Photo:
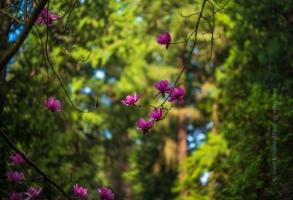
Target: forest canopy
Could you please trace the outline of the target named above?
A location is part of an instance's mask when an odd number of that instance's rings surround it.
[[[0,199],[81,199],[170,200],[242,200],[293,199],[292,165],[293,107],[293,2],[282,0],[251,1],[211,0],[103,0],[82,0],[78,1],[60,0],[11,1],[0,0],[0,173]]]

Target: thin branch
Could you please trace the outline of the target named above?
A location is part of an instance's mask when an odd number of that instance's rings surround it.
[[[24,21],[23,19],[24,23],[25,23],[27,19],[27,8],[28,0],[25,0],[24,5]]]
[[[227,0],[224,4],[225,5],[221,5],[215,0],[213,0],[216,4],[217,5],[222,9],[225,9],[225,7],[229,2],[231,0]]]
[[[48,0],[40,0],[36,7],[31,16],[25,24],[23,31],[21,33],[17,39],[13,44],[11,47],[4,56],[1,57],[0,62],[0,71],[2,71],[6,66],[11,59],[16,53],[26,38],[30,32],[33,26],[39,15],[44,8]]]
[[[180,17],[187,18],[188,18],[194,15],[197,15],[201,13],[199,12],[195,13],[194,13],[190,15],[185,16],[180,13],[178,13],[182,16]]]
[[[74,46],[69,48],[64,48],[56,37],[53,33],[50,27],[48,25],[47,27],[49,31],[50,31],[51,35],[55,40],[58,44],[62,50],[68,61],[68,62],[72,63],[76,63],[80,61],[82,62],[86,62],[89,58],[92,52],[89,53],[86,59],[84,59],[80,58],[76,60],[71,58],[67,53],[66,51],[69,51],[75,49],[75,47]]]
[[[13,144],[5,133],[0,129],[0,133],[3,138],[14,151],[16,152],[30,165],[40,174],[43,176],[44,180],[48,181],[49,182],[53,185],[60,191],[69,199],[71,200],[72,199],[59,185],[45,174],[37,165],[28,158]]]
[[[173,105],[172,103],[170,108],[166,108],[162,107],[162,109],[167,111],[163,117],[157,120],[157,122],[161,120],[165,119],[165,118],[173,106]]]
[[[213,27],[209,21],[208,22],[208,23],[210,27],[212,30],[211,35],[212,33],[211,39],[210,54],[208,59],[204,64],[202,70],[203,71],[204,71],[204,67],[208,64],[206,63],[209,63],[212,57],[212,53],[214,44],[214,31]]]
[[[16,17],[12,16],[11,14],[6,12],[2,10],[1,13],[5,14],[6,15],[10,17],[8,18],[10,18],[18,23],[22,25],[24,25],[24,22],[19,21]]]
[[[67,27],[69,18],[71,14],[73,9],[77,3],[77,0],[73,3],[73,7],[72,5],[67,12],[61,17],[61,19],[67,15],[68,14],[65,25],[65,27],[64,31],[67,32],[68,32]]]
[[[54,35],[47,23],[46,25],[47,27],[46,32],[46,36],[45,45],[44,45],[39,31],[37,27],[35,25],[36,31],[37,29],[38,36],[41,42],[42,49],[47,72],[47,100],[48,98],[48,90],[49,86],[48,77],[48,68],[47,61],[54,74],[57,78],[60,84],[60,85],[65,93],[66,96],[70,102],[73,108],[80,112],[81,113],[88,113],[93,111],[98,108],[96,107],[92,109],[88,109],[88,111],[83,111],[77,108],[72,101],[60,78],[57,73],[53,67],[52,63],[49,57],[48,48],[49,34],[49,30],[51,34],[57,42],[63,51],[68,60],[70,61],[70,59],[65,50],[61,45],[57,39]],[[84,62],[88,59],[91,53],[90,53],[86,59],[85,60],[79,59],[76,62],[79,60],[83,61]],[[47,14],[47,20],[48,18],[48,12]],[[49,11],[49,7],[48,5],[48,9]],[[43,18],[45,17],[44,15]],[[49,1],[50,3],[50,0]]]
[[[49,69],[47,62],[48,62],[50,67],[52,70],[54,74],[57,78],[66,96],[70,102],[73,108],[80,112],[81,113],[88,113],[93,111],[97,109],[99,107],[96,107],[92,109],[88,109],[88,111],[83,111],[77,108],[72,101],[60,78],[57,73],[53,67],[53,66],[49,57],[48,50],[48,30],[50,29],[47,29],[47,35],[45,43],[45,46],[44,44],[39,32],[39,31],[36,26],[36,28],[37,32],[40,39],[43,53],[45,63],[47,71],[47,100],[48,98],[48,89],[49,85],[48,78],[48,67]]]
[[[212,17],[218,12],[222,10],[232,10],[228,8],[225,8],[225,6],[232,0],[227,0],[224,5],[220,5],[214,0],[216,3],[216,4],[221,8],[215,11],[213,3],[209,1],[209,2],[213,7],[213,14],[207,17],[208,18]]]
[[[207,17],[202,16],[203,20],[204,18],[207,24],[208,23],[210,27],[211,31],[211,41],[210,54],[208,59],[204,64],[202,70],[203,71],[205,66],[206,66],[207,63],[209,63],[212,57],[212,53],[214,44],[214,27],[215,13],[216,13],[215,10],[213,3],[209,0],[206,1],[211,4],[212,8],[212,13],[214,13],[212,16],[212,25],[210,22]],[[229,0],[227,2],[228,4]]]
[[[197,40],[198,29],[200,21],[203,15],[202,16],[203,12],[204,9],[205,5],[205,4],[207,0],[203,0],[205,1],[203,2],[201,10],[199,14],[195,29],[194,32],[190,35],[195,34],[194,37],[194,42],[188,57],[184,65],[182,70],[181,71],[174,84],[173,88],[169,93],[167,97],[159,107],[163,107],[163,106],[166,102],[168,98],[169,98],[177,84],[177,83],[179,80],[185,69],[190,62],[192,55],[193,50],[195,47]]]
[[[72,173],[70,173],[70,180],[65,183],[62,187],[62,188],[66,186],[68,183],[72,181]]]
[[[21,8],[13,5],[10,5],[5,7],[1,10],[4,11],[6,9],[10,8],[14,8],[18,11],[20,11],[24,12]]]

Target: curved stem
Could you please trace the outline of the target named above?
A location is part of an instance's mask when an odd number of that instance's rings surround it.
[[[8,144],[12,149],[20,155],[21,155],[24,160],[30,165],[40,174],[43,176],[44,180],[46,180],[56,187],[59,191],[61,191],[67,198],[71,200],[72,199],[59,185],[45,174],[37,165],[28,158],[13,144],[5,133],[1,130],[0,129],[0,134],[3,138]]]
[[[1,57],[0,62],[0,71],[5,68],[5,67],[11,59],[16,53],[28,35],[32,28],[39,15],[44,8],[48,0],[40,0],[34,11],[32,13],[30,17],[26,22],[23,30],[17,39],[5,55]]]

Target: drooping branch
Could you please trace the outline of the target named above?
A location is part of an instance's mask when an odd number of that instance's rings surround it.
[[[30,17],[25,23],[23,31],[21,33],[17,39],[13,44],[11,47],[4,56],[1,57],[0,62],[0,71],[5,68],[5,67],[11,59],[16,53],[21,46],[24,41],[30,32],[33,27],[33,26],[39,15],[44,8],[48,1],[49,0],[40,0],[35,9],[32,13]]]
[[[193,45],[190,52],[189,53],[188,57],[184,64],[184,65],[181,70],[178,77],[177,78],[174,84],[173,88],[169,93],[168,95],[159,107],[163,107],[166,102],[170,97],[170,93],[171,95],[173,91],[176,86],[177,85],[180,78],[188,64],[190,63],[192,56],[193,49],[194,49],[197,43],[197,37],[199,26],[200,21],[203,17],[203,13],[205,6],[207,0],[204,0],[203,5],[202,3],[201,11],[199,13],[195,13],[199,15],[198,18],[195,28],[195,29],[192,33],[188,38],[189,39],[194,33],[194,40]],[[191,14],[190,16],[192,16]],[[187,39],[186,41],[188,41]]]
[[[60,191],[69,199],[72,199],[59,185],[45,174],[37,165],[28,158],[13,144],[5,133],[0,129],[0,133],[3,138],[12,149],[16,152],[30,165],[43,177],[43,179],[49,182],[53,185]]]
[[[47,32],[46,36],[45,45],[40,35],[40,33],[37,27],[36,28],[38,35],[39,38],[41,43],[43,54],[44,60],[45,66],[46,64],[47,76],[47,100],[48,98],[48,84],[49,86],[48,71],[49,66],[52,70],[54,74],[57,78],[60,84],[60,85],[63,89],[63,92],[64,90],[66,96],[70,102],[73,108],[80,112],[81,113],[88,113],[93,111],[97,109],[98,107],[96,106],[92,109],[88,109],[88,111],[83,111],[79,109],[75,106],[68,93],[65,87],[53,66],[53,65],[49,57],[48,48],[48,43],[49,29],[54,38],[55,38],[54,34],[51,31],[47,24]],[[59,45],[59,41],[57,41],[58,43]]]

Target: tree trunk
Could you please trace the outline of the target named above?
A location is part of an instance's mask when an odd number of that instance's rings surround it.
[[[209,178],[211,181],[209,185],[208,186],[208,193],[211,198],[210,199],[210,200],[214,200],[214,197],[216,185],[216,180],[218,176],[218,173],[215,171],[211,171],[209,177]],[[212,117],[214,125],[213,126],[211,130],[212,135],[217,133],[216,125],[217,126],[219,122],[218,115],[218,102],[215,101],[213,104],[212,109]]]
[[[183,112],[179,112],[178,121],[178,133],[177,137],[178,139],[177,152],[178,164],[180,165],[185,158],[187,157],[187,142],[186,138],[187,134],[186,127],[186,120],[185,113]],[[183,70],[184,66],[184,61],[183,56],[184,50],[180,50],[179,52],[178,63],[180,70]],[[181,180],[186,176],[186,172],[184,171],[180,171],[179,174],[179,180]],[[187,189],[184,189],[181,193],[182,196],[185,197],[189,194],[188,193]],[[184,106],[185,108],[185,103],[183,104],[179,104],[178,106],[180,110],[183,110]],[[185,90],[184,84],[183,86],[179,86],[181,87]]]
[[[9,48],[8,39],[8,34],[10,26],[11,25],[8,17],[4,17],[6,18],[4,20],[0,20],[0,55],[4,55],[8,49]],[[0,112],[1,114],[4,108],[6,94],[4,92],[1,88],[3,87],[3,82],[5,82],[6,72],[7,66],[6,66],[1,70],[0,71],[0,108]],[[4,0],[0,0],[0,8],[3,8],[4,6],[5,1]],[[6,0],[6,5],[11,5],[11,1],[10,0]]]

